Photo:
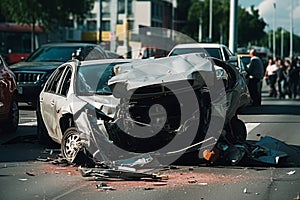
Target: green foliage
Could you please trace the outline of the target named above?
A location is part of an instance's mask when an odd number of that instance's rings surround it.
[[[52,29],[59,25],[66,25],[70,17],[80,20],[85,18],[86,14],[88,14],[92,8],[95,0],[32,0],[0,0],[0,7],[1,13],[5,18],[16,22],[20,24],[38,24],[43,27],[47,29]]]
[[[245,9],[239,8],[238,13],[238,44],[241,46],[245,46],[249,43],[259,43],[264,38],[266,34],[264,31],[266,24],[262,18],[261,19],[258,12],[260,11],[254,9],[253,5],[251,8],[251,13],[247,12]]]
[[[202,19],[202,33],[204,41],[208,38],[209,32],[209,0],[192,0],[188,2],[184,0],[178,0],[178,5],[185,5],[185,7],[178,9],[182,13],[184,13],[183,9],[187,9],[186,25],[179,31],[183,32],[187,34],[194,39],[198,41],[199,23],[199,19],[201,15]],[[264,31],[266,24],[262,18],[260,18],[258,10],[255,10],[253,6],[250,13],[243,8],[239,7],[238,10],[238,44],[242,46],[251,43],[257,43],[267,35]],[[216,42],[221,43],[228,44],[229,36],[229,26],[230,4],[230,0],[213,0],[213,21],[212,42]]]

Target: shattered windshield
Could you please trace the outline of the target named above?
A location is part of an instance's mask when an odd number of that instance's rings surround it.
[[[117,63],[107,63],[105,64],[100,64],[84,66],[79,66],[78,69],[77,78],[77,82],[76,86],[78,95],[84,95],[103,94],[108,94],[106,95],[113,94],[108,86],[108,81],[113,75],[113,68]]]

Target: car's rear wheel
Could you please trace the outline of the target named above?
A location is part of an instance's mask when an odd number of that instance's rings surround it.
[[[4,120],[2,125],[2,129],[6,132],[11,133],[17,132],[16,131],[18,127],[19,119],[19,111],[18,104],[16,100],[13,100],[11,103],[11,105],[9,113],[7,120]]]
[[[63,156],[67,161],[72,162],[74,161],[78,153],[82,146],[82,143],[77,129],[73,127],[71,127],[66,130],[63,136],[61,146],[61,151]]]

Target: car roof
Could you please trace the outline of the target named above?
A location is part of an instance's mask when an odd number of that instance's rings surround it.
[[[125,62],[123,63],[130,62],[131,62],[135,59],[100,59],[98,60],[94,60],[80,61],[80,66],[83,66],[97,64],[103,64],[112,63]],[[72,62],[71,60],[70,62]]]
[[[203,48],[218,48],[223,47],[226,45],[215,43],[187,43],[185,44],[179,44],[174,47],[175,48],[200,48],[198,47]]]
[[[92,43],[48,43],[46,44],[41,45],[41,47],[59,47],[61,46],[65,47],[80,46],[100,46]]]

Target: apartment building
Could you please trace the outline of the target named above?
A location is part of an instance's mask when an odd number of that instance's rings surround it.
[[[66,39],[69,41],[79,41],[99,43],[107,49],[114,51],[116,51],[123,46],[127,50],[126,48],[139,47],[137,46],[143,47],[151,45],[154,49],[156,45],[151,40],[151,44],[146,44],[150,41],[143,41],[143,35],[149,34],[155,37],[155,33],[151,33],[150,27],[154,27],[166,29],[172,29],[172,26],[174,14],[174,0],[96,0],[93,9],[87,18],[82,23],[74,23],[74,26],[66,28]],[[166,32],[159,35],[167,38],[171,37],[170,33]],[[155,39],[154,41],[160,42]]]

